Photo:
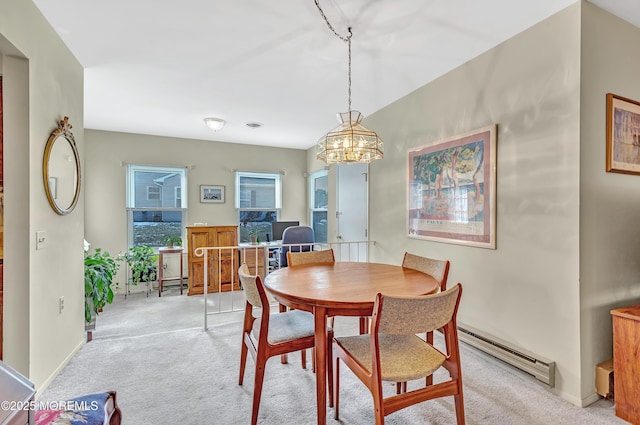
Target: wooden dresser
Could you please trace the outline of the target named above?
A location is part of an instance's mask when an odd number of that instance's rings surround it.
[[[617,416],[635,425],[640,424],[640,377],[640,304],[617,309],[611,311],[613,322],[614,383],[615,412]]]
[[[238,226],[187,226],[188,252],[188,295],[204,294],[204,256],[198,258],[193,251],[200,247],[236,247],[238,243]],[[208,252],[209,259],[208,292],[229,291],[233,287],[234,291],[240,289],[239,280],[237,270],[239,266],[239,257],[237,249],[226,249],[221,251],[213,250]]]

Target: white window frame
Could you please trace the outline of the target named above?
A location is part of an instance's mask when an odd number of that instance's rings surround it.
[[[182,237],[184,241],[184,229],[187,223],[187,180],[187,167],[182,167],[160,166],[148,165],[128,164],[126,170],[126,199],[127,221],[127,241],[129,247],[133,246],[133,236],[134,211],[180,211],[182,222]],[[136,172],[146,172],[171,173],[179,174],[181,177],[180,182],[181,192],[180,205],[171,207],[139,207],[135,205],[135,180],[133,177]],[[160,191],[160,200],[162,200],[162,191]],[[147,201],[149,192],[147,186]]]
[[[236,171],[235,188],[235,207],[238,211],[243,210],[276,210],[280,211],[282,207],[282,182],[281,173],[262,172]],[[275,182],[275,197],[274,202],[275,206],[272,208],[249,208],[241,207],[241,196],[242,196],[240,184],[241,177],[268,178],[273,178]]]
[[[316,179],[325,177],[328,179],[328,170],[321,170],[311,173],[309,176],[308,182],[309,204],[309,222],[315,233],[316,230],[314,224],[314,212],[328,212],[328,204],[325,208],[315,208],[315,193]],[[328,193],[328,187],[327,190]]]
[[[235,182],[235,197],[236,217],[238,225],[242,226],[242,222],[241,217],[243,212],[254,211],[263,211],[268,212],[275,211],[276,221],[279,220],[282,207],[282,173],[265,172],[243,171],[236,171]],[[241,200],[243,196],[246,196],[246,193],[242,191],[240,182],[242,177],[268,179],[273,179],[274,183],[274,192],[273,207],[241,207]],[[239,238],[241,243],[246,237],[246,232],[240,226],[239,231]],[[270,230],[266,233],[270,234]]]

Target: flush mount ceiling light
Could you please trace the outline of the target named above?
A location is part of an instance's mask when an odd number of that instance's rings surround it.
[[[255,129],[259,128],[263,126],[263,124],[259,122],[248,122],[244,125],[247,127],[252,128],[250,129]]]
[[[210,117],[209,118],[205,118],[204,120],[207,126],[214,131],[217,131],[223,128],[226,123],[226,121],[220,118]]]
[[[320,6],[318,0],[314,0],[319,11],[331,31],[339,38],[348,44],[348,112],[338,114],[338,120],[341,124],[321,138],[317,144],[317,158],[329,164],[336,163],[366,163],[383,158],[383,142],[376,133],[368,129],[361,124],[363,116],[359,111],[351,110],[351,49],[352,27],[348,28],[348,36],[344,37],[337,33],[328,20]]]

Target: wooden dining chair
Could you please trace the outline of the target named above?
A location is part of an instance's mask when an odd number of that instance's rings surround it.
[[[335,263],[334,253],[333,249],[329,249],[325,250],[302,252],[293,252],[289,251],[286,253],[287,257],[287,262],[290,267],[294,267],[307,264],[331,264]]]
[[[406,252],[405,252],[402,263],[402,267],[416,270],[431,276],[438,282],[440,291],[445,291],[449,272],[450,264],[449,260],[439,260],[420,256]],[[433,344],[434,338],[433,332],[428,332],[425,337],[430,344]],[[397,383],[397,392],[406,391],[406,383]],[[432,376],[426,377],[426,384],[431,386],[432,380]]]
[[[431,276],[437,280],[440,287],[440,291],[445,291],[449,272],[450,264],[449,260],[438,260],[405,252],[402,264],[402,267],[408,268],[422,272]]]
[[[373,396],[375,425],[383,425],[385,416],[417,403],[446,396],[454,396],[457,425],[465,424],[462,379],[456,318],[463,287],[459,284],[446,291],[419,297],[394,297],[377,294],[373,310],[371,332],[367,335],[337,337],[333,339],[334,383],[334,418],[339,421],[339,395],[340,359],[367,387]],[[450,379],[438,383],[384,398],[382,381],[401,382],[424,378],[442,367],[448,371]],[[442,328],[447,342],[445,353],[415,334]]]
[[[286,254],[288,267],[295,267],[303,265],[332,264],[336,263],[333,249],[303,252],[294,252],[288,251]],[[315,349],[312,349],[312,369],[315,373]],[[334,318],[329,316],[329,326],[333,328],[334,322]]]
[[[287,252],[287,256],[289,267],[294,267],[309,264],[335,264],[335,258],[333,249],[332,249],[318,251],[302,252],[297,253],[293,252]],[[368,332],[368,317],[360,317],[360,333],[363,334]],[[330,326],[333,326],[334,318],[330,316]]]
[[[239,269],[239,277],[247,299],[244,318],[239,378],[238,384],[243,385],[243,381],[248,351],[255,361],[255,376],[251,425],[256,425],[257,421],[266,364],[268,359],[275,356],[315,347],[315,335],[314,318],[311,313],[299,310],[294,310],[271,314],[268,298],[260,276],[251,275],[247,265],[243,264]],[[254,307],[261,309],[259,317],[254,317],[253,311]],[[327,356],[331,359],[332,346],[328,343]],[[333,384],[329,382],[329,398],[333,393]],[[332,366],[330,363],[327,368],[328,376],[332,375]],[[333,338],[333,330],[328,328],[328,338]]]

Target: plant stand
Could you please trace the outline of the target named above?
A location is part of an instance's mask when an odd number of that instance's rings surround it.
[[[183,295],[183,249],[180,247],[166,247],[164,248],[159,248],[158,252],[159,256],[158,277],[158,296],[161,297],[162,290],[163,286],[163,282],[167,280],[179,280],[180,284],[180,294]],[[180,274],[176,277],[164,277],[164,265],[163,258],[164,254],[179,254],[179,268]]]

